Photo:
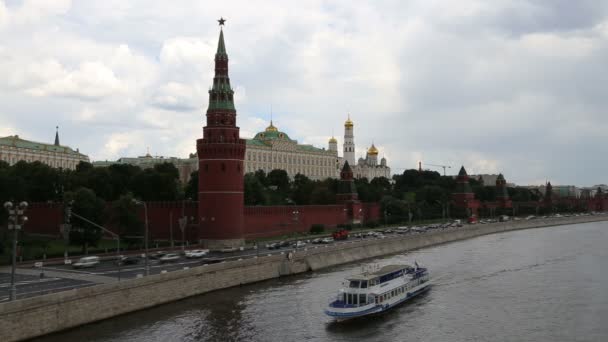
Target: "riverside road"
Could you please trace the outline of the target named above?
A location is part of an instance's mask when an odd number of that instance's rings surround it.
[[[123,265],[119,267],[114,260],[103,260],[99,265],[92,268],[82,269],[75,269],[69,265],[50,265],[38,268],[32,267],[20,267],[17,271],[16,285],[17,289],[17,298],[21,299],[56,292],[139,277],[145,273],[143,260],[133,265]],[[290,247],[270,250],[261,245],[259,250],[250,249],[226,253],[214,252],[202,259],[187,259],[181,255],[179,260],[162,264],[159,260],[149,259],[149,274],[156,274],[200,266],[207,263],[226,262],[233,260],[252,258],[261,255],[296,252],[298,248]],[[2,267],[0,271],[0,302],[8,301],[10,288],[10,267]],[[365,239],[384,239],[388,240],[404,236],[392,230],[381,229],[376,231],[385,231],[385,234],[374,236],[366,236]],[[463,228],[454,225],[444,228],[437,227],[424,229],[410,229],[405,235],[424,234],[429,231],[436,229],[454,230]],[[335,241],[330,244],[355,243],[364,239],[355,237],[351,237],[348,241]],[[315,245],[310,243],[298,249],[323,248],[323,245]]]

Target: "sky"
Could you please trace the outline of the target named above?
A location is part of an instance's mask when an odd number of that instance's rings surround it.
[[[423,163],[423,167],[442,172],[441,168],[427,164],[450,165],[446,172],[456,174],[462,164],[470,174],[502,172],[508,181],[522,185],[546,183],[585,186],[608,182],[607,134],[608,34],[608,1],[566,0],[444,0],[311,1],[107,0],[0,0],[0,136],[17,135],[24,139],[52,143],[58,125],[61,143],[87,154],[94,161],[146,155],[185,157],[195,152],[195,141],[202,136],[219,30],[217,18],[227,18],[224,30],[241,136],[248,138],[267,127],[272,112],[275,126],[299,142],[324,147],[334,133],[341,149],[347,113],[354,122],[357,159],[373,142],[396,174]]]

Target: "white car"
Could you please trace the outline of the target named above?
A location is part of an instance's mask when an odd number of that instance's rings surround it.
[[[306,243],[302,241],[297,241],[293,246],[296,248],[300,248],[306,246]]]
[[[187,258],[200,258],[206,256],[209,252],[209,250],[205,249],[201,249],[197,250],[190,250],[185,252],[186,259]]]
[[[84,257],[80,258],[77,262],[72,264],[73,268],[88,268],[93,267],[99,264],[101,259],[97,256],[87,256],[89,257]]]
[[[180,257],[178,254],[170,253],[168,254],[166,254],[160,258],[159,259],[159,260],[161,263],[170,262],[176,261],[180,259]]]

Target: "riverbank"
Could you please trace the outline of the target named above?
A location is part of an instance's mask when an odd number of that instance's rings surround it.
[[[106,284],[57,293],[6,303],[0,303],[0,341],[15,341],[51,333],[146,308],[212,291],[274,278],[286,275],[301,273],[361,260],[479,236],[512,230],[583,223],[608,220],[606,215],[562,218],[554,218],[470,226],[444,231],[433,231],[422,234],[402,236],[388,239],[355,241],[334,246],[328,246],[305,249],[288,258],[289,255],[274,255],[209,265],[110,284]]]

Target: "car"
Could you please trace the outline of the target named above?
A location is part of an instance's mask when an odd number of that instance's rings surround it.
[[[326,237],[328,238],[324,238],[322,241],[323,244],[329,244],[335,241],[334,240],[332,237]]]
[[[187,258],[200,258],[208,254],[209,252],[209,250],[205,249],[199,249],[195,250],[190,250],[185,252],[186,259]]]
[[[322,243],[322,238],[316,238],[312,240],[313,245],[314,244],[318,244]]]
[[[180,259],[180,257],[178,254],[172,253],[168,253],[159,258],[159,261],[162,263],[171,262],[176,261]]]
[[[292,245],[293,247],[297,248],[301,248],[307,245],[306,244],[306,243],[302,241],[298,241]]]
[[[99,264],[101,259],[97,256],[86,256],[88,257],[83,257],[78,260],[77,262],[72,264],[73,269],[74,268],[90,268],[95,266]]]
[[[141,258],[136,256],[122,256],[118,259],[117,259],[115,263],[118,265],[127,265],[138,264],[141,260]]]
[[[157,251],[152,253],[149,256],[150,259],[159,259],[168,253],[164,251]]]
[[[279,249],[280,247],[281,246],[277,243],[270,243],[272,244],[268,244],[267,247],[270,250]]]
[[[287,241],[281,241],[277,244],[279,244],[279,247],[289,247],[290,243]]]

